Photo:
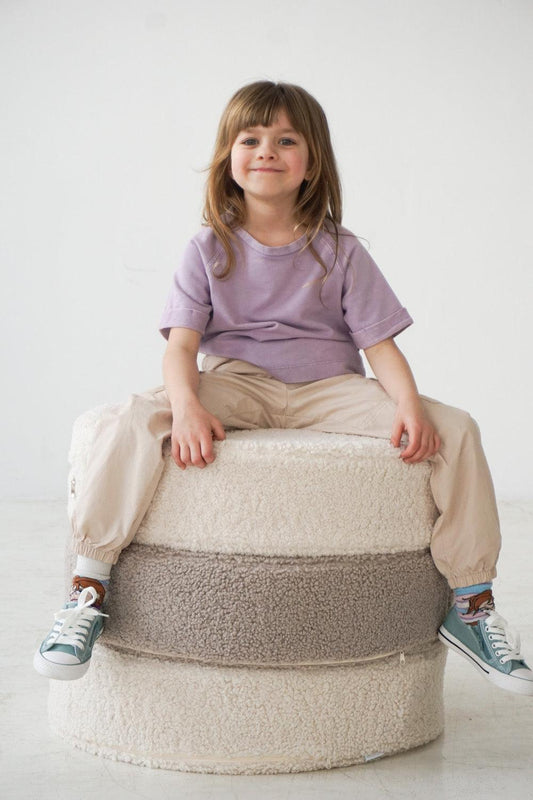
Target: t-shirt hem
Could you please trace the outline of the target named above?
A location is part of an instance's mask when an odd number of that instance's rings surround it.
[[[159,329],[163,336],[168,339],[170,329],[174,327],[184,327],[192,329],[204,335],[209,318],[209,314],[193,309],[173,309],[165,313],[162,318],[159,325]]]
[[[392,315],[381,321],[367,328],[352,334],[352,338],[355,344],[358,349],[366,349],[386,339],[397,335],[408,327],[413,324],[413,320],[405,308],[401,308]]]
[[[347,364],[345,360],[334,361],[330,360],[284,364],[280,365],[263,362],[257,365],[273,377],[286,383],[310,382],[334,377],[345,374],[355,374],[365,377],[366,373],[362,361],[358,369],[355,365]],[[241,360],[254,364],[256,363],[244,354],[236,355],[208,352],[200,346],[199,354],[205,356],[213,356]]]

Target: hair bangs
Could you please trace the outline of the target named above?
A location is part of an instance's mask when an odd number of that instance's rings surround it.
[[[282,109],[280,98],[272,97],[266,105],[258,101],[245,105],[240,108],[233,122],[238,131],[253,127],[259,126],[270,127],[275,121]]]
[[[284,86],[277,84],[260,85],[247,91],[242,91],[232,110],[233,114],[228,115],[226,132],[228,145],[231,144],[240,131],[258,126],[269,127],[273,125],[281,112],[285,111],[292,125],[298,132],[303,133],[303,126],[297,103],[286,90]]]

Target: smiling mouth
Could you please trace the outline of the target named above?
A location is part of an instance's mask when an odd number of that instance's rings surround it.
[[[271,172],[276,173],[281,172],[281,170],[270,168],[255,168],[251,171],[262,172]]]

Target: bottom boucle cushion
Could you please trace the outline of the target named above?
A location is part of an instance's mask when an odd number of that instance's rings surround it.
[[[446,650],[438,641],[415,652],[352,665],[266,669],[204,666],[146,656],[138,657],[97,643],[89,672],[81,680],[69,682],[51,681],[49,709],[51,728],[69,742],[92,753],[140,765],[206,773],[251,774],[293,772],[345,766],[421,745],[437,737],[443,729],[442,687]]]

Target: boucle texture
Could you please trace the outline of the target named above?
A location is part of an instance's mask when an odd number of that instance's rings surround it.
[[[430,465],[426,462],[414,465],[404,464],[386,440],[316,431],[285,429],[229,430],[224,441],[214,443],[216,460],[203,470],[193,467],[180,471],[165,448],[165,467],[151,506],[136,535],[136,542],[187,550],[207,552],[299,556],[402,552],[428,547],[437,512],[429,488]],[[98,418],[96,409],[79,417],[75,424],[70,459],[78,488],[83,484],[86,447]]]
[[[449,585],[435,567],[428,551],[387,555],[331,556],[291,558],[185,552],[133,544],[122,553],[119,570],[113,570],[105,642],[136,651],[220,664],[289,665],[352,661],[419,645],[435,639],[435,632],[449,609]]]
[[[405,465],[388,442],[380,439],[302,430],[261,429],[227,432],[225,440],[214,444],[217,459],[205,469],[189,468],[180,472],[169,455],[154,500],[154,506],[141,525],[135,540],[141,543],[159,544],[178,549],[273,555],[314,555],[394,552],[419,549],[428,545],[436,515],[432,496],[427,490],[430,472],[429,464]],[[176,469],[181,477],[179,511],[176,515]],[[197,509],[201,503],[203,507],[201,517]]]
[[[443,728],[442,683],[446,649],[437,641],[419,652],[349,666],[264,669],[207,666],[127,654],[97,643],[90,671],[77,682],[51,682],[49,709],[52,729],[75,745],[95,754],[144,766],[208,773],[244,774],[291,772],[341,767],[424,744],[438,736]]]
[[[88,674],[74,682],[52,681],[49,707],[52,726],[60,735],[90,752],[142,765],[190,771],[241,774],[292,772],[344,766],[420,745],[436,737],[443,728],[442,689],[445,651],[435,633],[447,610],[450,596],[447,583],[434,566],[428,548],[437,513],[429,487],[430,464],[405,465],[385,440],[288,428],[244,431],[227,431],[225,442],[215,442],[216,461],[205,469],[178,470],[164,446],[164,467],[159,485],[134,541],[113,568],[106,630],[96,646]],[[76,421],[71,449],[71,476],[82,488],[88,446],[101,409],[95,409]]]

